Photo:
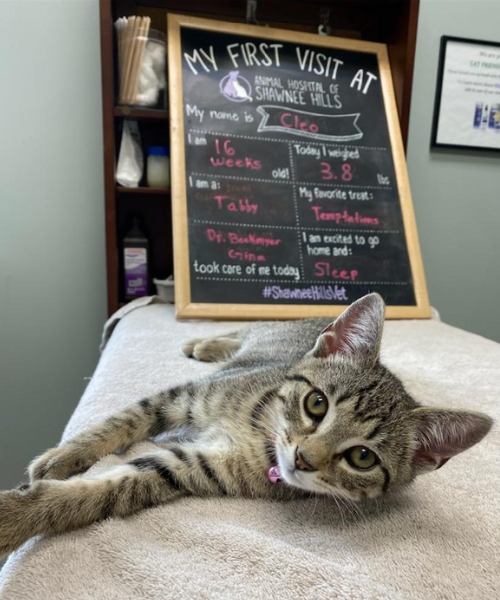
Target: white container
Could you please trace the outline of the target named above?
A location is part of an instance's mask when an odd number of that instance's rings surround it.
[[[149,146],[147,153],[147,186],[155,188],[170,188],[170,168],[169,153],[167,148],[162,146]]]
[[[155,278],[153,281],[156,286],[157,291],[157,295],[164,301],[168,303],[175,303],[175,294],[174,281],[173,276],[169,276],[167,279],[161,280]]]

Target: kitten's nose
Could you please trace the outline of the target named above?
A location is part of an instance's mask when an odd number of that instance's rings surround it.
[[[295,464],[297,469],[307,471],[313,471],[315,470],[305,459],[300,449],[297,446]]]

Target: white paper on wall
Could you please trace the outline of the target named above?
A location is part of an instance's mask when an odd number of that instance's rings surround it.
[[[447,144],[493,148],[500,149],[500,49],[493,46],[454,41],[450,40],[447,44],[443,76],[441,102],[436,141],[440,144]]]

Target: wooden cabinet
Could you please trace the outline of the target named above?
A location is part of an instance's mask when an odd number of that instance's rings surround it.
[[[169,125],[168,110],[120,107],[116,105],[117,78],[115,53],[114,22],[118,17],[137,14],[150,16],[153,28],[166,32],[166,13],[172,12],[228,21],[245,22],[247,0],[100,0],[103,114],[104,168],[108,310],[110,315],[124,303],[120,243],[127,231],[133,215],[140,216],[150,243],[151,253],[151,272],[153,277],[164,278],[173,272],[173,261],[171,207],[169,191],[145,187],[130,189],[117,186],[115,182],[115,169],[123,119],[129,117],[139,120],[143,145],[169,145]],[[257,17],[260,24],[314,33],[327,14],[333,35],[385,43],[388,47],[404,143],[407,139],[418,16],[419,0],[338,0],[334,1],[258,0]]]

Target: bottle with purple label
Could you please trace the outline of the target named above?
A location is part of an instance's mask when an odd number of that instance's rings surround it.
[[[124,282],[125,298],[129,300],[140,297],[149,295],[149,244],[148,240],[140,228],[140,222],[138,217],[134,217],[132,222],[134,227],[127,233],[123,241],[124,277]]]
[[[476,103],[474,118],[474,128],[478,128],[481,126],[483,109],[483,103]]]
[[[487,104],[486,104],[483,111],[481,122],[481,129],[487,129],[488,125],[489,108]]]

